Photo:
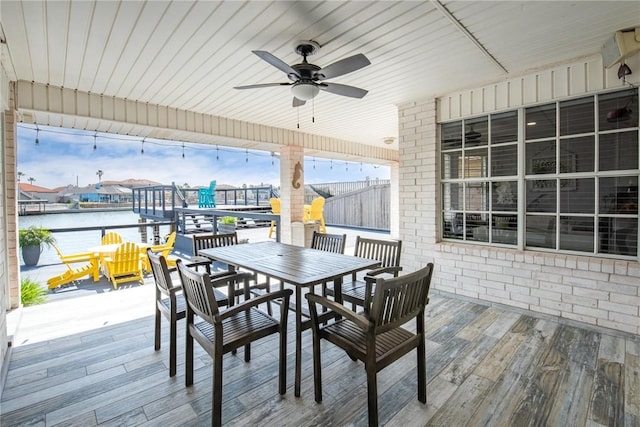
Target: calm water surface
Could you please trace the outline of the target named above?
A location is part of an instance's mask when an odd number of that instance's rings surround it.
[[[111,212],[86,212],[20,216],[18,220],[19,229],[26,228],[32,225],[40,226],[49,229],[79,227],[86,227],[114,225],[137,224],[140,216],[130,211],[113,211]],[[100,229],[94,231],[74,232],[54,233],[56,244],[64,254],[85,251],[90,247],[100,245],[101,233]],[[124,241],[141,242],[143,241],[138,227],[112,230],[122,235]],[[60,262],[54,248],[44,248],[38,265],[55,264]],[[164,238],[169,232],[169,226],[160,226],[160,236]],[[153,241],[152,227],[147,227],[147,242]]]

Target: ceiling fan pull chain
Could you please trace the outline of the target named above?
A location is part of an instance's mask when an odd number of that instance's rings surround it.
[[[312,123],[315,123],[315,98],[313,98],[312,101]]]
[[[297,113],[297,129],[299,129],[300,128],[299,123],[299,113],[300,109],[298,108],[296,109]]]

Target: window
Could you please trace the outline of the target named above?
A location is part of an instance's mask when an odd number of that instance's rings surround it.
[[[446,239],[544,249],[562,252],[638,257],[638,191],[639,163],[638,89],[629,89],[621,91],[528,107],[508,112],[441,124],[442,236]]]
[[[451,239],[513,245],[517,244],[517,230],[518,226],[517,209],[518,192],[517,179],[518,142],[518,116],[515,111],[445,124],[441,126],[443,212],[443,237]]]

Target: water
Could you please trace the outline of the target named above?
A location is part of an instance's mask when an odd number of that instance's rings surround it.
[[[22,229],[34,225],[49,229],[63,228],[137,224],[140,216],[130,211],[110,211],[108,212],[92,212],[62,213],[22,216],[18,220],[18,228]],[[56,244],[63,254],[84,252],[90,247],[100,245],[101,235],[100,229],[91,231],[54,233]],[[138,227],[112,230],[122,235],[124,241],[141,242],[143,241]],[[40,258],[39,265],[57,264],[61,262],[54,249],[45,247]],[[147,227],[147,235],[146,244],[153,241],[153,227]],[[170,232],[170,226],[160,226],[160,233],[161,239]]]

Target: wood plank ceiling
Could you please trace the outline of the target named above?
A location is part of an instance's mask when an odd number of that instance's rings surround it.
[[[300,131],[383,147],[385,137],[398,137],[397,105],[517,76],[533,69],[599,53],[601,44],[617,30],[640,25],[640,2],[610,1],[581,2],[365,1],[294,2],[284,1],[26,1],[2,0],[0,12],[7,50],[12,66],[10,79],[24,80],[168,106],[294,130],[299,122]],[[314,40],[323,47],[308,61],[321,66],[358,53],[366,54],[372,65],[329,81],[356,86],[370,91],[363,99],[354,99],[323,92],[298,110],[291,107],[292,97],[288,86],[236,91],[233,86],[288,81],[284,73],[252,54],[251,50],[266,50],[290,65],[302,59],[293,51],[297,40]],[[35,120],[43,124],[63,124],[53,114],[35,113]],[[72,127],[88,126],[84,119],[73,118]]]

